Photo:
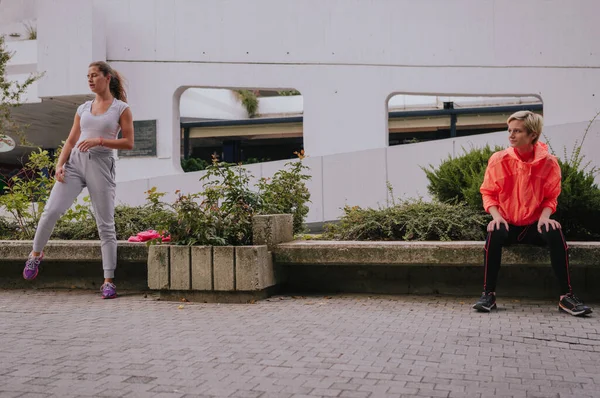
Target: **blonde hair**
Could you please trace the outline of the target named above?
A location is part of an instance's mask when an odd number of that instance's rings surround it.
[[[542,133],[543,123],[543,118],[541,115],[534,113],[530,111],[519,111],[512,114],[507,120],[507,124],[514,120],[519,120],[524,122],[524,126],[527,130],[528,135],[531,135],[533,133],[537,133],[536,138],[532,142],[532,144],[536,144]]]

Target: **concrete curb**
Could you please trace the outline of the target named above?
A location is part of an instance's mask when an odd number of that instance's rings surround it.
[[[396,242],[344,241],[295,241],[277,245],[274,249],[276,263],[283,265],[301,264],[308,265],[421,265],[433,266],[474,265],[482,265],[484,242],[459,241],[455,242]],[[519,245],[503,249],[503,265],[544,266],[548,265],[550,260],[548,250],[544,248],[524,245]],[[569,242],[569,256],[571,265],[577,266],[600,267],[600,242]]]
[[[92,241],[88,240],[50,240],[44,250],[44,262],[51,262],[56,261],[65,262],[96,261],[101,261],[101,242],[96,240]],[[20,241],[8,240],[0,240],[0,261],[25,261],[32,249],[33,242],[24,240]],[[125,241],[118,241],[117,258],[118,262],[146,262],[148,255],[148,246],[144,243],[133,243]]]

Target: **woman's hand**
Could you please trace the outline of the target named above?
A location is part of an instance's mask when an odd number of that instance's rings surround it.
[[[59,182],[64,183],[64,179],[65,173],[64,166],[57,166],[55,170],[55,179]]]
[[[77,143],[77,148],[82,152],[86,152],[91,148],[97,146],[99,146],[101,142],[100,138],[91,138],[81,141],[78,145]]]
[[[543,216],[539,218],[538,225],[537,224],[538,232],[542,234],[542,227],[544,226],[546,227],[546,231],[548,232],[552,229],[561,229],[561,227],[560,223],[555,220]]]
[[[497,216],[499,217],[496,217],[488,224],[487,229],[488,232],[492,232],[495,230],[500,230],[500,226],[503,224],[505,225],[507,232],[509,229],[509,225],[505,219],[501,216]]]

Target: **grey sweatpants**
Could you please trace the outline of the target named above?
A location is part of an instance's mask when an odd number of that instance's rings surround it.
[[[115,160],[111,155],[82,152],[75,148],[71,152],[70,157],[64,166],[65,172],[64,183],[56,182],[52,190],[43,212],[35,234],[33,252],[41,252],[48,241],[58,219],[71,207],[83,188],[87,186],[90,196],[101,241],[102,262],[105,278],[113,278],[116,267],[117,251],[117,244],[114,220],[115,194]]]

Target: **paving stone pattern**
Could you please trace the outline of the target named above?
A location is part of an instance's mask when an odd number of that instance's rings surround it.
[[[156,297],[130,293],[116,300],[100,300],[97,294],[86,292],[0,291],[0,397],[149,397],[153,398],[210,397],[286,398],[315,397],[600,397],[600,314],[581,319],[559,313],[554,302],[499,298],[500,310],[491,314],[473,313],[469,306],[474,298],[395,296],[277,297],[246,305],[186,303],[157,301]]]

